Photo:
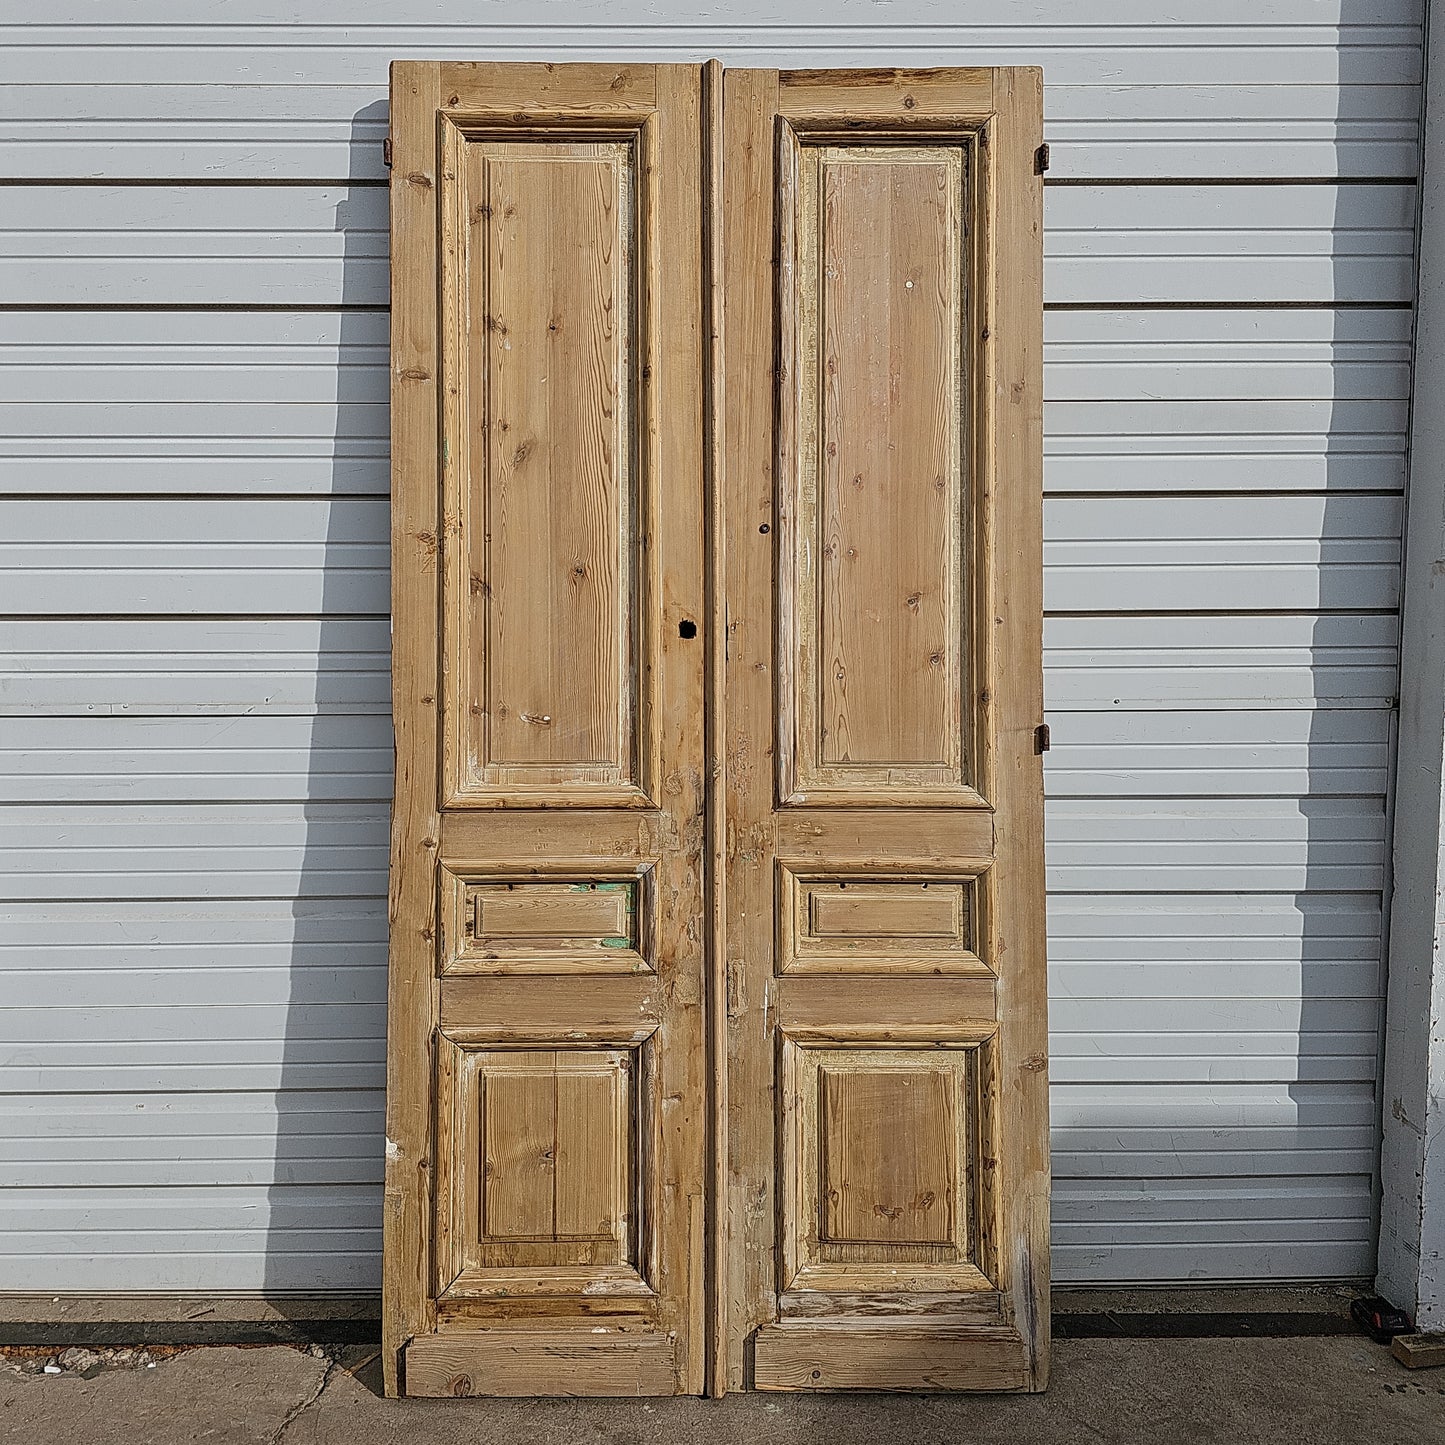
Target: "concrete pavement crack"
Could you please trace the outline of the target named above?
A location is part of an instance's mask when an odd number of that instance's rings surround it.
[[[288,1410],[280,1424],[269,1438],[270,1445],[280,1445],[287,1432],[299,1417],[316,1404],[327,1387],[338,1366],[338,1359],[327,1354],[325,1366],[316,1385],[306,1398]]]

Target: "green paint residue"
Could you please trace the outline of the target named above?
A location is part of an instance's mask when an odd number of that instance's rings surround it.
[[[630,939],[623,937],[608,937],[601,940],[602,946],[610,948],[631,948],[631,943]]]
[[[624,882],[599,882],[591,886],[597,891],[608,892],[615,892],[625,890],[630,890],[631,884]]]

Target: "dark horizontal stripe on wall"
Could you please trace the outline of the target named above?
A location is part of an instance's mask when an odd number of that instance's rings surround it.
[[[0,176],[0,187],[78,188],[85,187],[232,188],[327,188],[347,186],[387,187],[390,181],[384,177],[263,177],[226,176],[222,177],[12,177]]]
[[[381,1321],[364,1319],[303,1319],[299,1320],[159,1322],[153,1321],[0,1323],[0,1348],[38,1348],[47,1349],[286,1344],[297,1345],[381,1344]]]
[[[1417,185],[1418,177],[1414,175],[1348,176],[1197,176],[1119,177],[1055,176],[1045,175],[1045,187],[1173,187],[1296,186]]]
[[[44,312],[67,313],[107,312],[122,313],[269,313],[298,314],[389,313],[389,305],[378,303],[226,303],[207,302],[187,303],[112,303],[85,301],[81,302],[47,303],[0,302],[0,313],[31,313]]]
[[[1408,310],[1413,308],[1414,300],[1182,300],[1054,302],[1044,301],[1044,312],[1147,311],[1182,311],[1187,310],[1230,311],[1313,310]]]

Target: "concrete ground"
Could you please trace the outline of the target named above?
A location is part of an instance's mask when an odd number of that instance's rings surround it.
[[[723,1400],[610,1400],[385,1401],[374,1351],[366,1347],[309,1350],[280,1346],[66,1352],[60,1357],[37,1350],[0,1351],[0,1441],[22,1445],[253,1445],[462,1445],[887,1445],[1054,1445],[1120,1442],[1323,1445],[1441,1445],[1445,1440],[1445,1370],[1409,1372],[1363,1336],[1317,1336],[1304,1338],[1057,1340],[1053,1384],[1042,1397],[737,1395]]]

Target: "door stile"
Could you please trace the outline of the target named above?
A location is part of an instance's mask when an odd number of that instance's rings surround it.
[[[389,905],[388,1043],[383,1238],[384,1273],[382,1358],[387,1395],[401,1393],[400,1364],[406,1341],[434,1330],[435,1312],[429,1287],[432,1198],[432,1031],[438,1005],[436,973],[435,862],[440,830],[438,791],[436,628],[439,590],[438,343],[437,117],[440,100],[439,65],[418,63],[392,69],[390,121],[394,158],[390,187],[393,247],[391,275],[391,417],[393,454],[392,559],[392,674],[395,762]]]
[[[723,694],[727,917],[725,944],[728,1079],[726,1208],[729,1247],[723,1313],[726,1327],[727,1389],[740,1390],[752,1385],[744,1364],[753,1330],[773,1317],[774,1182],[773,1171],[775,1088],[769,1036],[768,980],[755,961],[770,958],[772,903],[770,808],[773,743],[771,603],[774,511],[772,390],[774,367],[771,274],[775,243],[772,122],[779,102],[776,70],[727,70],[723,79],[723,375],[726,391],[722,430],[723,545],[726,564],[726,688]]]
[[[1005,1261],[1021,1335],[1029,1348],[1030,1389],[1044,1390],[1049,1376],[1050,1190],[1046,936],[1042,767],[1037,729],[1043,718],[1042,655],[1042,421],[1043,181],[1036,159],[1042,140],[1042,71],[1020,67],[996,70],[987,215],[994,230],[985,243],[991,348],[977,394],[987,412],[978,429],[992,451],[988,474],[996,479],[989,513],[992,523],[988,645],[995,717],[992,767],[995,808],[994,904],[989,919],[993,953],[1000,961],[998,992],[1001,1097],[998,1108],[1001,1237],[1010,1257]]]
[[[705,188],[703,201],[704,290],[707,335],[704,363],[704,453],[707,544],[705,550],[708,614],[705,632],[707,668],[706,731],[707,775],[707,826],[708,1044],[710,1084],[706,1394],[717,1399],[728,1390],[729,1259],[732,1246],[728,1202],[729,1112],[727,897],[724,703],[727,671],[727,573],[724,495],[725,381],[723,281],[724,191],[724,67],[714,58],[702,68],[705,145]]]

